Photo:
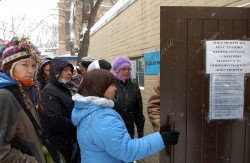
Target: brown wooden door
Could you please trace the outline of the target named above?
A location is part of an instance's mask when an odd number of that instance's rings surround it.
[[[174,129],[180,132],[179,143],[173,147],[167,147],[160,152],[160,163],[166,163],[170,162],[179,163],[250,163],[250,80],[248,74],[245,74],[244,117],[243,121],[235,120],[221,120],[211,121],[208,123],[207,118],[209,110],[209,74],[206,74],[205,69],[206,58],[205,49],[203,45],[205,39],[220,40],[233,40],[235,39],[242,40],[244,35],[249,38],[250,32],[250,8],[244,8],[205,7],[161,7],[160,20],[160,41],[161,63],[161,132],[170,130],[169,121],[175,121]]]

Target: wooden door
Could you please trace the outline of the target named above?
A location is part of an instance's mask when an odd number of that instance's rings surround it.
[[[206,7],[161,7],[160,20],[160,42],[161,64],[161,132],[170,130],[169,120],[176,122],[172,127],[181,133],[178,144],[173,147],[166,147],[160,153],[160,163],[245,163],[250,163],[250,82],[249,75],[245,73],[244,118],[242,121],[236,120],[218,120],[208,122],[207,118],[209,110],[209,81],[210,75],[205,73],[206,59],[204,40],[241,40],[245,38],[249,38],[250,32],[250,8],[245,8]]]

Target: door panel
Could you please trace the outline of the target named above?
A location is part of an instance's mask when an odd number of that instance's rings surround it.
[[[250,133],[250,124],[249,120],[250,116],[250,91],[249,74],[245,78],[245,99],[244,114],[245,118],[241,121],[237,120],[224,120],[208,121],[209,105],[209,85],[210,75],[205,73],[206,63],[206,58],[204,42],[210,39],[222,40],[243,39],[243,36],[249,37],[249,26],[250,14],[249,9],[242,8],[195,7],[161,7],[160,24],[161,69],[161,132],[171,130],[170,120],[175,122],[175,130],[181,132],[178,145],[171,147],[166,146],[160,153],[160,163],[171,163],[193,163],[229,163],[246,163],[250,162],[250,149],[249,145]]]
[[[172,60],[172,64],[162,64],[168,68],[164,69],[172,76],[167,78],[162,79],[165,88],[163,93],[166,95],[160,97],[161,101],[165,101],[163,112],[169,116],[161,116],[161,122],[168,124],[168,121],[176,121],[181,122],[175,124],[175,128],[181,128],[181,126],[185,125],[186,121],[186,116],[179,116],[183,114],[186,115],[186,110],[183,110],[183,108],[186,108],[186,70],[187,56],[186,52],[187,46],[187,20],[172,20],[170,23],[178,28],[171,28],[172,32],[171,30],[170,34],[165,36],[169,39],[166,39],[163,46],[165,47],[161,57],[166,57]],[[160,158],[162,155],[164,160],[166,156],[169,160],[169,155],[176,153],[180,153],[182,157],[175,158],[177,157],[171,158],[174,159],[185,160],[185,149],[181,148],[176,149],[171,151],[174,153],[169,153],[170,147],[168,147],[162,151],[161,150]],[[161,126],[161,131],[167,131],[166,125]],[[167,55],[173,53],[171,48],[177,49],[173,55]],[[180,140],[182,141],[178,142],[185,147],[185,141]],[[163,33],[168,30],[169,32],[169,28],[164,28]],[[186,133],[186,130],[183,130],[182,133]],[[169,95],[168,92],[173,92]],[[168,155],[164,154],[168,152]],[[181,98],[183,100],[178,100]]]

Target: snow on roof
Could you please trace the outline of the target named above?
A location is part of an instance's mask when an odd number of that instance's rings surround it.
[[[117,2],[98,22],[94,23],[96,24],[91,28],[90,32],[90,36],[96,32],[100,29],[105,25],[119,14],[128,7],[134,2],[137,0],[121,0]]]

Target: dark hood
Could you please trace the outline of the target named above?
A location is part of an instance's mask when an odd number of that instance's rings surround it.
[[[49,64],[49,62],[53,59],[49,58],[47,58],[43,60],[42,61],[39,65],[37,73],[37,78],[38,82],[43,82],[44,80],[43,73],[43,69],[45,65]]]
[[[60,74],[63,69],[67,66],[71,66],[72,74],[74,69],[74,68],[72,64],[69,62],[65,60],[57,58],[55,58],[51,60],[50,65],[50,82],[54,83],[56,86],[59,82],[58,83],[59,76]]]

